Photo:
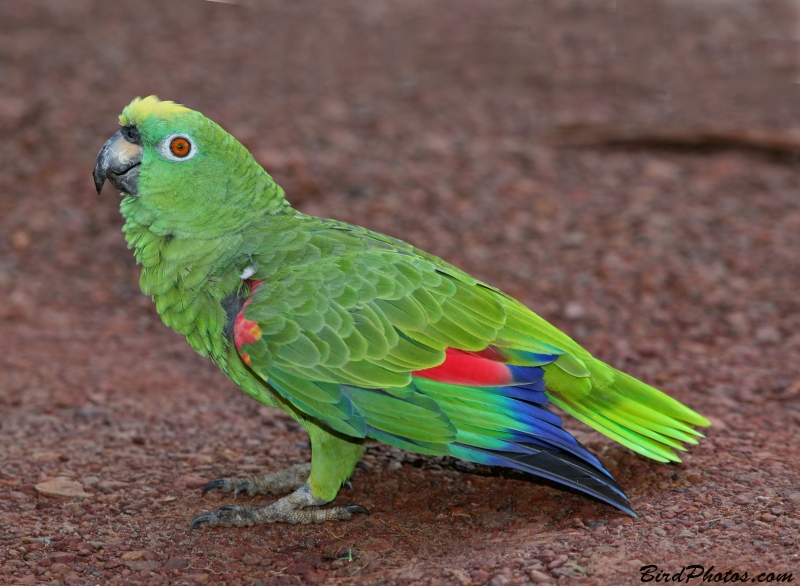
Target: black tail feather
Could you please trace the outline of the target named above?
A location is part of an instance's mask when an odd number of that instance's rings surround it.
[[[571,454],[563,451],[545,448],[534,444],[517,444],[526,449],[523,453],[490,450],[459,444],[460,448],[464,451],[478,452],[474,461],[487,464],[505,466],[529,473],[575,489],[609,504],[634,517],[639,517],[631,508],[628,500],[619,484],[603,472]]]

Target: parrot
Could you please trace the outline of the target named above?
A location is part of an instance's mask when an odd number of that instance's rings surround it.
[[[551,404],[636,453],[660,462],[681,462],[675,451],[704,437],[696,428],[711,425],[707,419],[662,392],[598,360],[576,342],[515,299],[437,257],[400,240],[345,222],[306,215],[290,206],[283,191],[240,142],[200,112],[153,96],[134,99],[119,115],[119,130],[101,147],[92,174],[98,194],[107,180],[120,191],[124,238],[141,268],[140,290],[151,298],[164,324],[184,337],[196,352],[214,362],[242,391],[263,405],[282,409],[309,434],[312,461],[260,476],[218,478],[207,483],[202,494],[218,488],[223,494],[286,495],[265,506],[226,505],[195,517],[190,528],[251,526],[280,522],[302,524],[345,521],[370,510],[358,504],[330,506],[359,465],[367,447],[378,442],[425,456],[448,456],[482,465],[508,467],[571,488],[636,517],[626,493],[595,455],[566,431]]]

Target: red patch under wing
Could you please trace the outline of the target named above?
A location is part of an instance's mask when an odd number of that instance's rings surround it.
[[[244,303],[234,322],[233,331],[234,342],[238,351],[246,344],[252,344],[260,340],[262,333],[261,329],[257,323],[246,319],[244,313],[245,308],[250,304],[253,298],[253,294],[263,281],[260,280],[256,281],[249,281],[250,287],[250,296]],[[249,364],[249,357],[244,353],[243,358],[246,364]]]
[[[511,383],[513,379],[510,369],[504,364],[495,360],[491,360],[473,353],[451,348],[446,348],[446,360],[441,365],[431,368],[412,372],[412,375],[445,383],[476,386],[501,386]]]

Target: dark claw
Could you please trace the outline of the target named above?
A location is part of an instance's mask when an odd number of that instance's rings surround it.
[[[204,496],[208,492],[213,489],[220,488],[224,487],[225,483],[225,479],[219,479],[213,480],[206,484],[202,491],[201,495]]]
[[[360,469],[366,472],[367,473],[371,473],[371,469],[368,465],[363,462],[358,462],[356,465],[356,469]]]
[[[360,505],[346,505],[344,508],[349,512],[353,514],[364,514],[368,516],[370,515],[369,511],[364,507]]]
[[[349,490],[353,490],[353,485],[351,481],[350,480],[346,480],[348,481],[345,481],[344,486],[346,486]]]
[[[212,513],[205,513],[200,515],[194,519],[190,526],[190,531],[194,530],[202,524],[208,522],[216,516]]]
[[[235,505],[224,505],[217,510],[220,511],[228,511],[237,509],[237,506]]]
[[[238,495],[242,493],[247,492],[250,486],[250,482],[242,482],[236,486],[234,493],[234,497],[238,497]]]

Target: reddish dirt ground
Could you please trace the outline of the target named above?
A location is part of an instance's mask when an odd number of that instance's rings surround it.
[[[694,563],[716,571],[800,573],[800,185],[795,158],[741,149],[565,148],[557,144],[564,128],[576,126],[693,132],[707,128],[786,130],[800,119],[794,12],[781,2],[623,2],[490,0],[262,2],[239,6],[193,0],[118,2],[31,0],[0,5],[0,584],[439,584],[638,584],[641,565],[654,564],[671,573]],[[90,180],[94,158],[130,98],[151,93],[197,108],[235,134],[286,189],[289,199],[305,212],[351,221],[411,241],[518,297],[604,360],[660,387],[709,417],[715,424],[678,466],[648,461],[571,421],[566,426],[597,453],[621,483],[641,517],[635,521],[596,501],[516,474],[376,447],[337,502],[362,503],[373,513],[344,524],[187,531],[192,517],[231,500],[222,494],[199,495],[205,481],[223,475],[273,471],[310,458],[307,438],[285,414],[255,404],[161,323],[150,300],[138,293],[138,272],[121,236],[117,194],[109,187],[98,197]],[[54,499],[40,490],[54,479],[75,485],[82,496]]]

